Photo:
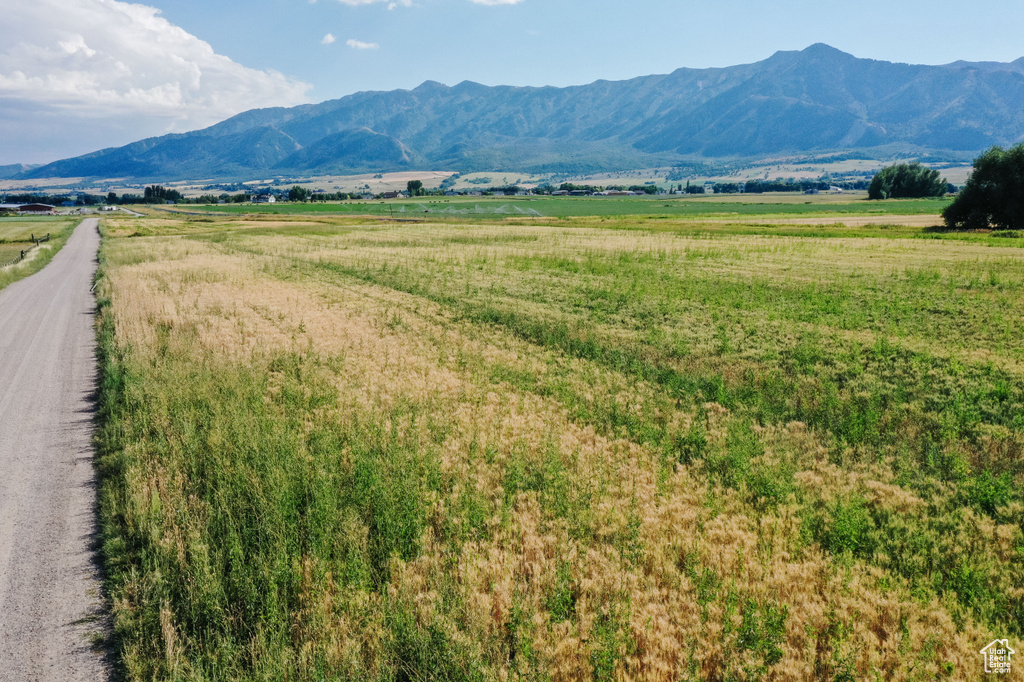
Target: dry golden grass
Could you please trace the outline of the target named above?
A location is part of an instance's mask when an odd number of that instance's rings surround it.
[[[562,397],[617,403],[617,409],[681,434],[706,418],[708,447],[725,449],[736,414],[713,401],[697,410],[663,397],[658,387],[584,358],[571,357],[458,314],[435,300],[322,268],[334,264],[369,272],[443,270],[451,274],[442,295],[483,298],[537,319],[569,321],[563,273],[536,270],[526,261],[602,262],[623,253],[666,254],[695,278],[788,283],[903,280],[924,268],[950,281],[993,265],[1010,288],[1024,280],[1024,258],[981,246],[857,239],[809,240],[770,237],[700,238],[536,226],[364,228],[335,236],[316,232],[246,235],[247,228],[313,228],[312,222],[231,222],[228,240],[167,236],[107,240],[104,294],[110,297],[116,347],[127,350],[134,367],[156,366],[167,358],[206,358],[272,372],[270,360],[283,352],[331,359],[323,370],[339,396],[330,419],[340,425],[380,419],[382,429],[426,453],[441,439],[438,459],[450,493],[429,499],[419,553],[407,562],[395,557],[386,589],[344,591],[310,558],[302,559],[303,588],[294,618],[294,648],[283,665],[311,674],[323,660],[328,669],[386,676],[387,604],[405,605],[421,629],[437,628],[487,679],[620,680],[978,679],[980,647],[1001,634],[973,617],[950,598],[920,593],[876,562],[833,555],[807,539],[798,498],[826,505],[858,495],[874,508],[913,518],[928,516],[928,503],[900,483],[887,462],[836,465],[825,435],[798,422],[754,426],[765,451],[753,460],[773,470],[792,462],[796,490],[776,508],[763,508],[708,475],[697,463],[668,466],[652,444],[580,418]],[[730,360],[736,375],[766,362],[766,346],[790,343],[807,330],[873,343],[887,331],[801,323],[781,331],[770,310],[744,310],[746,350]],[[951,348],[924,325],[899,337],[905,347],[972,361],[984,355],[1006,368],[1019,369],[1020,345]],[[966,522],[992,543],[992,562],[1009,565],[1018,560],[1019,527],[970,513]],[[168,605],[158,611],[166,676],[172,679],[194,653]],[[684,338],[698,351],[720,342],[704,324],[709,309],[695,302],[692,316],[667,321],[668,335]],[[169,471],[149,471],[139,504],[174,509],[183,488]],[[191,230],[169,218],[108,222],[108,236]],[[446,524],[461,513],[464,498],[478,499],[479,529],[455,545]],[[649,333],[611,319],[593,328],[609,343],[628,347]],[[548,473],[555,488],[508,487],[513,470]],[[770,657],[771,637],[750,628],[784,612],[778,658]],[[979,293],[1018,319],[1024,302],[996,292]],[[188,532],[167,519],[164,538],[184,556]],[[680,371],[715,361],[698,354],[673,360]],[[531,390],[506,375],[531,377],[538,389],[560,382],[557,390]],[[574,281],[597,283],[601,274],[584,266]],[[430,419],[403,419],[398,404]],[[367,529],[354,522],[350,532],[364,538]],[[563,592],[572,608],[554,604]]]

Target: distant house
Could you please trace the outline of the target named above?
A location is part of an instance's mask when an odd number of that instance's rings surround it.
[[[551,196],[568,196],[570,191],[566,190],[557,190],[552,192],[551,191]]]
[[[395,199],[400,197],[401,193],[397,191],[389,191],[385,192],[381,195],[383,199]]]
[[[276,203],[277,200],[275,196],[271,194],[258,194],[253,196],[251,199],[252,203]]]

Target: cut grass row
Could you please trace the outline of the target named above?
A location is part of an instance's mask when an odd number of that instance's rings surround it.
[[[474,221],[493,219],[499,220],[522,215],[517,209],[527,213],[534,211],[544,217],[612,217],[657,215],[675,218],[777,216],[821,217],[825,224],[830,216],[939,214],[949,201],[944,199],[897,200],[882,202],[872,202],[862,199],[842,203],[818,200],[812,197],[794,197],[792,202],[765,202],[752,195],[745,201],[723,201],[669,197],[634,198],[594,197],[533,198],[511,197],[429,198],[404,200],[315,203],[247,204],[227,204],[202,207],[198,210],[229,214],[297,215],[346,214],[410,217],[441,213],[445,219],[460,219]]]

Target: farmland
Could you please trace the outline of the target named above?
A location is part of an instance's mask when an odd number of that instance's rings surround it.
[[[446,219],[503,219],[519,217],[560,218],[584,216],[612,217],[656,215],[665,218],[736,217],[743,218],[762,217],[768,214],[778,217],[792,216],[829,218],[850,215],[907,215],[938,214],[949,201],[944,199],[904,200],[881,204],[846,195],[798,196],[744,195],[711,195],[697,198],[655,197],[620,198],[590,197],[559,198],[555,197],[425,197],[403,200],[375,201],[366,200],[337,203],[224,204],[206,207],[200,210],[229,214],[264,214],[273,215],[340,214],[415,217],[438,213]]]
[[[45,266],[66,241],[74,227],[81,221],[64,217],[46,217],[32,218],[19,217],[15,218],[0,218],[0,265],[7,263],[18,257],[20,253],[33,247],[32,237],[41,237],[49,233],[53,237],[51,241],[39,247],[22,263],[4,268],[0,268],[0,289],[15,281],[33,273]]]
[[[268,215],[187,216],[162,213],[103,221],[101,299],[100,494],[104,558],[120,653],[129,679],[637,680],[977,679],[980,648],[995,638],[1024,636],[1024,467],[1024,346],[1021,342],[1024,241],[986,234],[948,235],[899,224],[898,215],[938,213],[940,202],[760,205],[684,202],[650,211],[650,200],[549,200],[537,216],[420,215],[417,223],[385,222],[330,206],[272,207]],[[885,210],[896,227],[832,226],[830,211]],[[790,214],[823,216],[821,226],[760,224]],[[750,220],[711,220],[727,209]]]

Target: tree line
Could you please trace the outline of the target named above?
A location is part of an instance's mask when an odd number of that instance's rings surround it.
[[[957,197],[942,211],[943,219],[948,229],[965,230],[989,229],[1018,230],[1024,229],[1024,142],[1008,149],[998,146],[993,147],[974,160],[972,172],[963,188],[956,192],[956,188],[939,175],[937,170],[926,168],[919,163],[899,164],[882,169],[874,176],[869,189],[869,199],[938,197],[955,192]]]

